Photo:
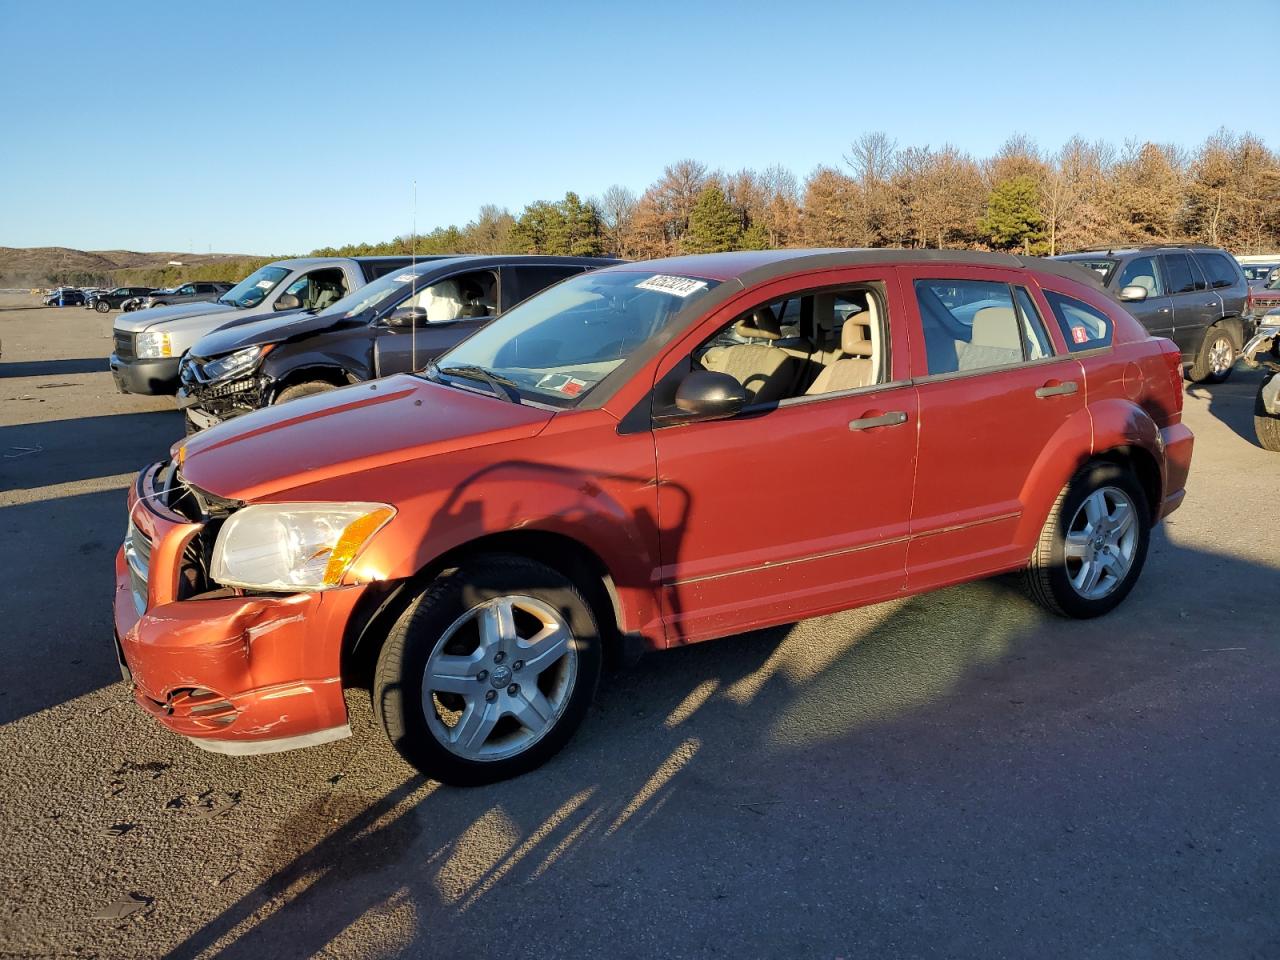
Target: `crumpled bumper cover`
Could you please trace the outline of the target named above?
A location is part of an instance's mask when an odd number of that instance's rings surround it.
[[[246,596],[223,591],[178,600],[168,585],[178,578],[169,568],[182,556],[179,545],[190,538],[192,524],[176,514],[168,516],[146,487],[157,474],[146,471],[130,496],[130,514],[134,524],[151,535],[152,545],[147,608],[139,615],[124,549],[117,552],[115,570],[114,622],[121,653],[131,673],[137,703],[166,727],[207,749],[227,753],[258,753],[297,747],[339,738],[349,733],[341,680],[341,647],[346,624],[365,587],[358,585],[315,593],[275,596]]]

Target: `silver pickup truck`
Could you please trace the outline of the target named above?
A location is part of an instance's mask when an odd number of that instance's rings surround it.
[[[152,308],[121,315],[115,322],[110,367],[118,390],[124,393],[151,394],[173,394],[177,392],[179,364],[184,353],[204,335],[225,326],[251,322],[282,313],[323,308],[374,279],[412,262],[409,256],[384,257],[336,257],[284,259],[264,266],[214,300]]]

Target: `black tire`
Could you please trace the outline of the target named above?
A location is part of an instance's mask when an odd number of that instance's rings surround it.
[[[1230,331],[1224,326],[1215,324],[1206,331],[1205,336],[1188,371],[1188,379],[1196,383],[1223,383],[1229,378],[1237,356],[1238,348]],[[1214,359],[1215,350],[1225,351],[1229,356],[1229,361],[1224,369],[1215,370]]]
[[[310,381],[292,385],[279,392],[273,400],[273,405],[283,403],[303,397],[321,393],[336,389],[333,384],[322,381]]]
[[[111,309],[110,304],[104,300],[98,300],[95,305],[95,310],[100,313],[109,313]]]
[[[1268,377],[1260,387],[1255,400],[1255,414],[1254,419],[1255,431],[1259,444],[1263,449],[1273,452],[1280,452],[1280,416],[1274,416],[1268,413],[1263,405],[1262,396],[1262,389],[1272,377]]]
[[[1151,510],[1141,485],[1130,470],[1110,462],[1093,461],[1080,470],[1058,495],[1043,528],[1024,575],[1024,584],[1029,596],[1050,613],[1069,618],[1086,619],[1104,615],[1120,604],[1132,589],[1142,570],[1149,544],[1151,524]],[[1118,489],[1127,495],[1133,506],[1137,535],[1131,562],[1126,574],[1106,595],[1096,599],[1083,596],[1072,584],[1065,552],[1067,528],[1087,499],[1096,492],[1108,488]]]
[[[603,658],[601,633],[590,605],[576,586],[559,572],[527,558],[497,554],[473,557],[436,578],[413,599],[391,629],[379,655],[373,679],[373,709],[395,749],[426,777],[457,786],[473,786],[496,782],[526,773],[546,762],[566,744],[581,723],[598,687]],[[460,756],[439,740],[429,725],[423,703],[424,676],[430,656],[452,626],[482,603],[509,596],[531,597],[562,613],[569,628],[577,658],[575,675],[558,718],[524,751],[498,759],[476,760]]]

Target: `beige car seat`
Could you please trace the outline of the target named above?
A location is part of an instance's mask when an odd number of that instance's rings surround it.
[[[870,385],[875,382],[876,377],[873,360],[873,345],[868,324],[864,322],[865,310],[845,321],[842,330],[840,350],[842,356],[827,364],[805,393],[811,395],[846,391]]]

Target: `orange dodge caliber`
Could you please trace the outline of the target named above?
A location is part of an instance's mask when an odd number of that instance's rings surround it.
[[[243,755],[317,744],[349,735],[343,685],[371,685],[375,712],[398,751],[426,775],[454,784],[484,783],[527,771],[558,751],[581,722],[596,689],[607,648],[659,650],[1020,569],[1036,601],[1060,616],[1104,615],[1127,596],[1141,572],[1152,527],[1181,503],[1194,439],[1182,422],[1181,355],[1170,341],[1153,338],[1085,271],[1068,263],[970,252],[790,250],[686,257],[613,267],[569,279],[511,310],[420,372],[357,385],[249,414],[190,438],[139,476],[128,501],[128,535],[116,561],[115,623],[119,652],[143,710],[204,749]]]

